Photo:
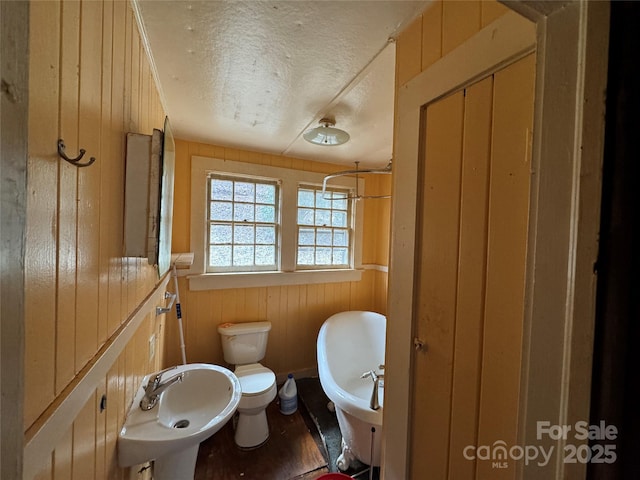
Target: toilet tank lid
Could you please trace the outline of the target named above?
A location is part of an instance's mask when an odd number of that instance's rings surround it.
[[[257,322],[227,323],[221,324],[218,327],[218,333],[225,335],[235,335],[255,333],[266,332],[270,331],[271,327],[271,322],[267,321],[259,321]]]

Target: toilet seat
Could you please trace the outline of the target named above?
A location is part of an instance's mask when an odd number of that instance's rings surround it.
[[[242,396],[248,396],[248,397],[261,395],[270,390],[275,383],[276,378],[274,372],[258,363],[248,365],[238,366],[234,372],[234,373],[239,379],[242,391]]]

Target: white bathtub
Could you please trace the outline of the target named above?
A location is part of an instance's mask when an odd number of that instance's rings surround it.
[[[367,465],[380,466],[380,449],[382,433],[383,403],[383,380],[381,380],[378,394],[380,407],[377,411],[370,408],[370,402],[373,389],[373,382],[371,378],[361,378],[362,374],[371,370],[381,374],[380,366],[384,365],[386,325],[386,318],[378,313],[362,311],[349,311],[336,314],[327,319],[321,327],[317,341],[317,356],[320,381],[323,389],[331,401],[335,404],[338,421],[343,438],[343,451],[337,463],[340,470],[346,470],[354,457]],[[371,459],[372,428],[375,428],[373,458]]]

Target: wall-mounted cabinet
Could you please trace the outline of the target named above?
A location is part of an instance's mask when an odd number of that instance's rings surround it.
[[[124,256],[129,257],[138,257],[147,258],[149,264],[158,266],[159,276],[163,275],[170,268],[171,246],[171,235],[175,161],[175,144],[167,117],[164,126],[164,132],[156,129],[149,135],[133,133],[127,133],[125,195]]]

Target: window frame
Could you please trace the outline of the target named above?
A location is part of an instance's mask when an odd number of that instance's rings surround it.
[[[279,179],[256,176],[233,174],[218,172],[211,172],[207,178],[207,221],[205,243],[205,269],[206,273],[228,273],[232,272],[236,273],[245,272],[247,273],[265,271],[278,271],[280,267],[280,228],[281,220],[280,215],[281,193],[281,187]],[[232,261],[232,265],[224,267],[212,267],[209,263],[211,242],[209,238],[211,230],[212,223],[217,222],[221,224],[229,224],[233,230],[236,224],[242,224],[233,218],[227,222],[222,220],[216,221],[212,220],[209,215],[210,211],[210,204],[215,200],[211,198],[211,193],[210,182],[214,179],[237,182],[242,182],[267,185],[273,185],[275,188],[275,216],[273,224],[269,223],[268,225],[273,225],[275,229],[275,261],[273,265],[270,265],[234,266]],[[264,222],[258,222],[254,217],[254,222],[247,222],[247,225],[260,226]],[[261,205],[255,198],[254,199],[253,205]],[[254,240],[253,247],[259,245]],[[231,245],[232,251],[235,245],[232,241]],[[233,197],[230,203],[235,204]]]
[[[357,201],[347,197],[347,206],[346,210],[338,209],[336,210],[345,212],[347,219],[347,226],[343,229],[347,231],[348,237],[348,241],[346,247],[348,251],[348,259],[347,264],[332,264],[328,265],[316,264],[303,264],[299,263],[300,229],[306,227],[315,229],[317,234],[318,228],[323,228],[315,224],[311,225],[301,225],[296,217],[296,269],[301,271],[304,270],[318,270],[329,269],[333,270],[348,269],[353,265],[354,237],[355,224],[354,211]],[[333,186],[325,188],[325,192],[338,192],[352,198],[355,193],[351,187],[337,187]],[[318,191],[322,192],[322,185],[303,183],[299,183],[297,187],[297,195],[301,189],[313,189],[315,198]],[[317,206],[314,198],[314,205],[313,210],[326,210]],[[333,225],[324,227],[332,230],[332,235],[335,227]],[[296,208],[297,212],[301,207],[296,200]],[[314,243],[313,247],[317,248],[318,244]],[[329,210],[333,213],[333,207]]]
[[[288,168],[193,155],[191,159],[191,168],[190,249],[194,257],[193,265],[187,270],[178,273],[188,277],[190,290],[201,290],[327,283],[359,281],[362,275],[363,202],[353,202],[352,215],[354,220],[351,268],[328,268],[305,270],[296,268],[297,238],[297,193],[299,184],[321,185],[326,174]],[[207,187],[209,174],[255,177],[280,180],[280,271],[223,272],[219,273],[207,272],[205,248],[208,231]],[[345,177],[332,178],[331,185],[355,189],[356,185],[355,177]],[[358,178],[358,191],[364,191],[364,179]]]

